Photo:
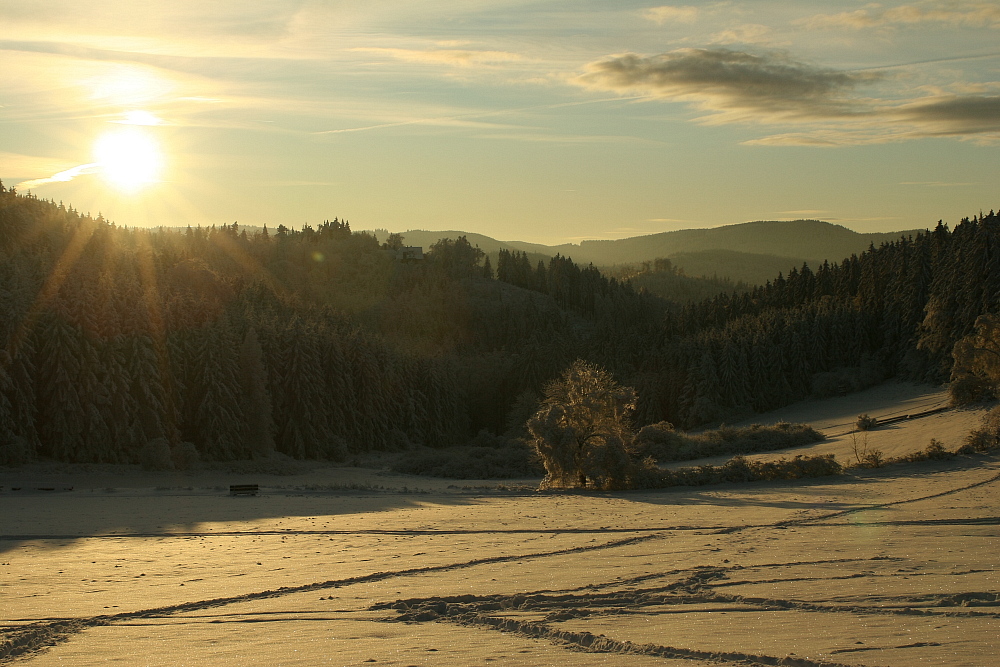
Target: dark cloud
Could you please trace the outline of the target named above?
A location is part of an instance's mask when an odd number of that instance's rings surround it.
[[[660,97],[693,101],[705,108],[721,112],[748,111],[782,116],[797,115],[828,117],[855,112],[841,97],[858,85],[879,78],[878,74],[846,72],[809,65],[775,53],[759,55],[725,49],[705,49],[685,48],[650,57],[629,53],[590,63],[577,81],[588,87],[627,92],[641,91]]]
[[[664,99],[687,102],[712,113],[705,119],[715,123],[754,122],[800,126],[802,130],[751,140],[753,144],[790,145],[835,145],[880,143],[934,136],[956,136],[991,142],[1000,136],[1000,96],[973,94],[952,94],[912,99],[864,98],[855,90],[863,84],[878,82],[884,76],[874,71],[848,72],[806,64],[779,53],[754,54],[726,49],[685,48],[649,57],[630,53],[612,56],[589,64],[575,82],[588,87],[625,93],[641,93]]]
[[[895,109],[891,114],[898,117],[900,121],[917,126],[919,132],[926,135],[972,135],[994,133],[1000,133],[1000,96],[959,95],[936,98],[928,101],[920,100]]]

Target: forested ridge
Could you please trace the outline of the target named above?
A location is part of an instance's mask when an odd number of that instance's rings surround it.
[[[293,457],[341,460],[368,450],[463,444],[482,430],[514,433],[534,411],[541,388],[579,358],[598,364],[637,391],[636,426],[665,420],[685,427],[779,406],[813,392],[844,391],[891,376],[938,381],[948,380],[954,342],[971,333],[978,314],[998,311],[1000,222],[993,212],[880,246],[836,264],[799,268],[760,287],[679,305],[560,256],[532,265],[524,253],[503,251],[494,267],[463,237],[434,244],[423,263],[397,261],[398,236],[380,240],[337,219],[293,231],[282,226],[251,235],[237,225],[179,230],[127,228],[0,187],[0,447],[14,442],[34,455],[79,462],[134,462],[151,439],[192,442],[204,459],[265,457],[272,449]]]

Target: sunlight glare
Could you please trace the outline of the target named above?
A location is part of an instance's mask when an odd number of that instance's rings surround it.
[[[110,131],[99,137],[94,146],[95,159],[105,179],[118,189],[128,192],[133,192],[152,183],[158,182],[162,166],[162,155],[159,145],[149,133],[135,126],[131,126],[126,129]]]
[[[145,106],[157,100],[161,100],[168,96],[175,87],[174,83],[155,72],[152,68],[130,65],[117,64],[103,69],[99,75],[87,79],[84,83],[90,90],[91,98],[100,102],[129,107]]]
[[[120,121],[113,121],[119,124],[129,125],[152,126],[156,126],[164,124],[163,120],[148,111],[140,110],[133,110],[125,113]]]

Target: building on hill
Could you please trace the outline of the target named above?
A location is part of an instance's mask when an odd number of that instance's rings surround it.
[[[424,258],[422,247],[418,246],[405,246],[395,250],[395,258],[397,261],[408,262],[415,262],[422,261]]]

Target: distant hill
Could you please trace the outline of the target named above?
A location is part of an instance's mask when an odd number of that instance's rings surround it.
[[[807,262],[814,268],[825,260],[837,263],[853,254],[860,254],[872,245],[876,246],[924,231],[916,229],[885,233],[859,233],[842,226],[816,220],[758,221],[711,228],[682,230],[616,240],[596,240],[550,246],[519,241],[500,241],[484,235],[455,231],[433,231],[413,230],[402,233],[407,244],[429,246],[441,238],[464,236],[494,258],[501,248],[529,253],[532,262],[559,254],[570,257],[580,265],[594,264],[599,267],[640,263],[658,258],[668,258],[690,276],[708,276],[760,284]]]
[[[859,233],[842,226],[816,220],[797,220],[793,221],[758,221],[706,229],[691,229],[617,240],[583,241],[580,245],[580,260],[601,265],[642,261],[656,256],[669,257],[678,253],[714,250],[726,250],[820,261],[824,260],[839,261],[853,254],[860,254],[872,244],[876,246],[925,230],[909,230],[886,233]]]
[[[792,267],[801,268],[804,262],[814,268],[823,262],[803,257],[792,257],[717,249],[700,251],[675,253],[667,258],[687,276],[727,279],[752,285],[761,285],[774,278],[780,273],[786,276]]]

